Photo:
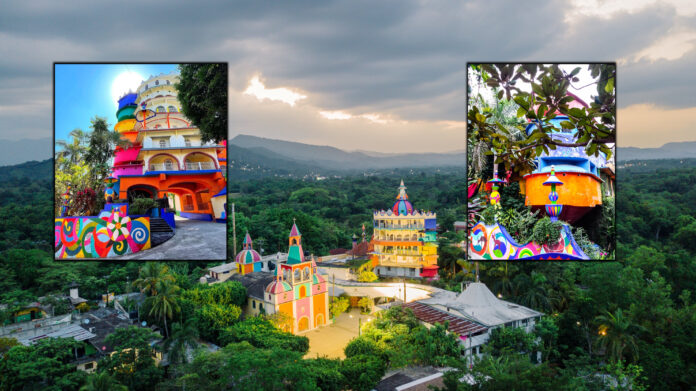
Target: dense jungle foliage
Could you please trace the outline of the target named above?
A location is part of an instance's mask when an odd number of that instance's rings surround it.
[[[80,283],[80,294],[92,303],[107,291],[120,293],[149,286],[141,284],[148,273],[177,288],[160,287],[148,293],[149,321],[160,325],[171,349],[181,349],[193,335],[227,345],[217,352],[203,352],[192,360],[181,360],[164,374],[149,361],[126,355],[112,359],[138,367],[138,377],[104,369],[92,375],[79,374],[65,364],[64,341],[54,339],[30,348],[12,346],[11,341],[0,340],[0,383],[12,379],[14,383],[2,383],[1,389],[77,389],[81,386],[108,383],[128,385],[132,389],[181,389],[195,384],[199,389],[218,389],[233,380],[242,389],[343,389],[370,389],[388,368],[404,364],[446,363],[461,368],[446,378],[445,389],[582,389],[608,389],[606,378],[618,379],[613,389],[689,390],[696,382],[696,209],[696,170],[660,162],[660,170],[646,170],[651,162],[618,170],[617,210],[617,262],[521,263],[479,263],[480,279],[505,300],[529,306],[547,314],[537,328],[538,343],[512,333],[499,333],[489,352],[468,371],[466,363],[452,359],[454,348],[438,328],[427,332],[403,316],[397,318],[384,313],[384,320],[366,329],[368,339],[351,345],[347,360],[302,359],[305,343],[270,326],[261,326],[271,336],[263,341],[282,341],[272,346],[261,346],[258,339],[240,329],[261,327],[240,318],[232,308],[240,303],[239,289],[232,287],[219,294],[202,292],[196,283],[207,264],[203,262],[169,263],[166,271],[139,263],[56,262],[51,258],[52,161],[4,167],[0,176],[0,211],[3,236],[0,241],[0,302],[11,308],[43,296],[66,293],[66,286],[73,281]],[[273,180],[239,183],[239,194],[232,195],[238,209],[238,247],[244,230],[249,229],[253,237],[266,239],[266,253],[284,250],[293,216],[301,227],[306,248],[318,255],[334,247],[349,247],[352,234],[360,234],[362,222],[370,230],[371,210],[391,207],[400,178],[369,177],[315,182]],[[459,218],[464,198],[464,180],[426,174],[404,178],[410,199],[418,209],[435,210],[443,227]],[[459,291],[461,282],[474,279],[475,265],[460,261],[440,281],[441,286]],[[448,347],[425,356],[406,345],[414,340],[441,341],[427,345]],[[141,346],[142,338],[126,338],[114,332],[114,340],[127,346]],[[160,309],[167,295],[175,297],[172,318]],[[479,381],[473,386],[456,381],[467,372]],[[542,365],[529,360],[530,351],[542,351]],[[394,344],[377,335],[394,334],[402,344]],[[455,253],[441,258],[457,259],[461,254]]]

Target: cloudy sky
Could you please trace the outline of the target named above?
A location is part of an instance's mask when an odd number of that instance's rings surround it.
[[[47,138],[52,135],[52,62],[57,61],[227,61],[230,66],[230,135],[246,134],[355,149],[389,152],[444,151],[464,149],[466,61],[615,61],[619,63],[617,86],[619,93],[618,146],[659,146],[668,141],[696,141],[692,128],[696,120],[696,1],[601,1],[572,5],[564,1],[511,2],[495,1],[373,1],[273,2],[221,3],[206,1],[179,4],[169,1],[127,2],[76,1],[69,6],[53,0],[4,3],[0,18],[0,139]]]

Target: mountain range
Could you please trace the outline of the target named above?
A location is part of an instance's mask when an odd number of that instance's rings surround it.
[[[53,157],[53,143],[52,138],[42,138],[40,139],[1,140],[0,141],[0,166],[12,165],[34,160],[39,161]]]
[[[334,147],[314,145],[259,137],[247,135],[239,135],[228,141],[231,147],[237,147],[231,154],[239,153],[239,157],[250,162],[270,166],[281,165],[277,168],[289,169],[295,167],[302,169],[312,168],[316,171],[340,171],[373,170],[405,168],[466,167],[466,158],[463,151],[456,151],[444,153],[413,153],[397,154],[366,151],[345,151]]]
[[[667,143],[658,148],[619,147],[617,153],[617,160],[621,161],[638,160],[672,159],[692,158],[696,158],[696,141],[690,142],[673,142]]]
[[[243,135],[238,135],[229,141],[229,157],[236,162],[237,166],[230,165],[231,169],[257,173],[285,175],[305,175],[309,173],[339,173],[349,171],[359,171],[406,168],[423,168],[466,167],[465,150],[457,150],[445,153],[387,153],[365,150],[347,151],[329,146],[323,146]],[[52,157],[52,149],[53,143],[51,138],[39,139],[0,140],[0,166],[12,165],[34,160],[40,161]],[[619,147],[616,155],[619,162],[635,160],[675,159],[696,158],[696,141],[690,142],[669,142],[658,148]]]

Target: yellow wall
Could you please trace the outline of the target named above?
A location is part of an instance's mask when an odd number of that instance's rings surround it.
[[[325,292],[320,294],[313,296],[313,308],[314,314],[313,312],[314,319],[311,323],[315,323],[317,314],[323,314],[323,318],[325,323],[327,318],[327,304],[326,306],[327,298],[327,293]],[[318,325],[314,325],[315,327]]]

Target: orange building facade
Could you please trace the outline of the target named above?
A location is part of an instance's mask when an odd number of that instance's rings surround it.
[[[216,196],[226,195],[226,144],[203,143],[199,129],[192,126],[190,122],[181,112],[181,106],[174,86],[178,81],[178,75],[173,74],[153,76],[142,82],[135,93],[126,94],[119,100],[118,121],[114,128],[130,145],[116,148],[112,176],[118,179],[117,198],[120,202],[131,201],[140,197],[168,199],[169,207],[182,217],[223,222],[226,217],[226,197],[215,201]]]

